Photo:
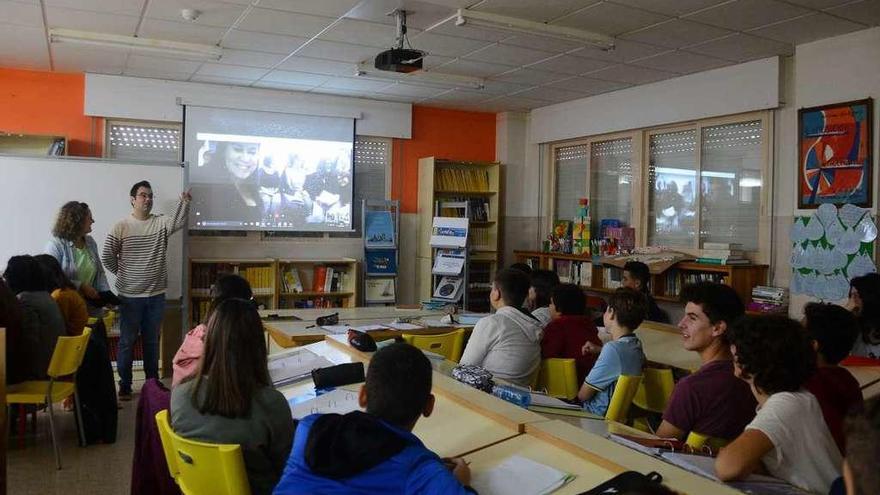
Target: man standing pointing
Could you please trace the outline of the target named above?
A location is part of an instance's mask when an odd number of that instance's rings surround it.
[[[158,378],[159,333],[165,305],[165,294],[167,287],[167,269],[166,256],[169,236],[185,226],[191,198],[189,191],[182,193],[173,218],[151,214],[153,203],[153,192],[149,182],[143,180],[133,185],[130,191],[130,199],[133,209],[132,214],[114,225],[106,240],[102,254],[102,261],[107,269],[117,277],[115,285],[120,299],[120,329],[121,333],[117,358],[117,367],[120,378],[119,400],[131,400],[132,390],[132,351],[139,332],[143,338],[145,378]]]

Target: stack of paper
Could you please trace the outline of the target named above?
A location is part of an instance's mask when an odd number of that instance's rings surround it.
[[[322,357],[306,349],[302,349],[293,352],[275,356],[269,358],[268,363],[268,370],[274,386],[287,384],[310,374],[312,370],[325,367],[333,366],[333,363]]]
[[[538,495],[549,494],[563,486],[574,478],[574,476],[521,456],[511,456],[493,468],[475,473],[472,478],[471,486],[482,495],[505,495],[509,494],[528,495]]]
[[[562,401],[562,400],[542,394],[533,392],[531,395],[531,405],[543,407],[549,407],[553,408],[577,410],[581,409],[581,406]]]

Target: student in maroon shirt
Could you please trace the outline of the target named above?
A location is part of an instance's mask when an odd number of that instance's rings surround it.
[[[805,306],[803,323],[817,353],[817,370],[804,386],[818,399],[826,423],[841,453],[845,455],[845,439],[843,429],[843,420],[852,408],[861,409],[864,404],[859,383],[848,370],[837,364],[847,356],[859,334],[859,327],[855,316],[844,308],[833,304],[810,303]]]
[[[560,284],[553,288],[550,298],[549,308],[552,319],[544,328],[544,336],[541,344],[543,359],[554,358],[570,358],[576,360],[578,384],[582,384],[597,358],[597,354],[582,354],[582,348],[587,341],[591,342],[597,346],[601,346],[596,327],[586,314],[586,297],[578,286],[571,284]]]
[[[684,316],[678,325],[682,338],[683,347],[700,355],[702,365],[697,371],[679,381],[675,387],[663,416],[663,420],[656,433],[660,437],[684,440],[691,431],[716,438],[731,440],[739,436],[754,417],[757,404],[748,384],[736,378],[727,334],[729,325],[744,315],[744,306],[736,292],[728,285],[706,282],[684,286],[680,299],[686,303]]]

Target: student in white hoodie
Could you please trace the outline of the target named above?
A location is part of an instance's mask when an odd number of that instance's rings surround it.
[[[528,386],[533,375],[537,372],[540,365],[540,343],[543,333],[540,322],[533,316],[521,308],[527,296],[530,284],[529,277],[520,271],[513,269],[504,269],[497,272],[489,297],[495,313],[479,320],[474,329],[460,361],[461,364],[476,365],[485,369],[497,377],[519,385]]]

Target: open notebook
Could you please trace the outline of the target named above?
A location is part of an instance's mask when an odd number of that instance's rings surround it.
[[[728,483],[733,487],[747,493],[766,494],[764,495],[803,494],[809,493],[791,485],[784,481],[770,476],[753,474],[742,481]],[[714,468],[715,458],[692,454],[667,452],[659,455],[665,460],[677,466],[694,473],[718,481]]]
[[[576,477],[522,456],[514,456],[509,457],[493,468],[475,473],[472,478],[471,486],[481,495],[504,495],[508,494],[529,495],[540,495],[552,493]]]
[[[310,374],[313,369],[333,366],[333,363],[329,361],[325,358],[307,349],[300,349],[292,352],[270,357],[268,360],[268,370],[273,383],[276,387],[282,385],[290,383]]]
[[[358,401],[358,392],[344,389],[335,389],[335,390],[301,402],[297,401],[297,397],[288,401],[291,409],[292,417],[299,420],[311,414],[326,414],[330,413],[345,414],[360,409]]]

